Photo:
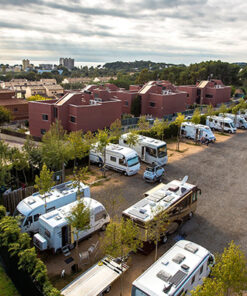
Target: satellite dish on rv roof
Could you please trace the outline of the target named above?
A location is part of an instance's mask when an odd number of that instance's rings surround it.
[[[187,182],[188,178],[188,176],[185,176],[181,182],[181,186],[182,186]]]

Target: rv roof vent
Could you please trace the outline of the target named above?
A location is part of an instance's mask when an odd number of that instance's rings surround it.
[[[185,264],[183,264],[181,265],[182,269],[185,269],[183,270],[187,271],[189,270],[189,266]]]
[[[185,256],[181,254],[176,254],[176,256],[171,260],[174,262],[178,264],[180,264],[185,258]]]
[[[141,208],[139,211],[140,213],[144,214],[148,211],[145,209]]]
[[[29,198],[28,200],[28,204],[32,205],[33,204],[36,202],[33,198]]]
[[[170,185],[168,189],[169,190],[173,192],[176,192],[179,188],[179,186],[175,185]]]
[[[166,282],[168,282],[171,277],[171,275],[163,270],[160,270],[156,275],[158,278]]]
[[[57,215],[56,218],[56,220],[61,220],[63,218],[59,215]]]
[[[184,187],[181,187],[181,193],[187,192],[185,191],[188,190]]]
[[[189,243],[185,245],[184,249],[191,252],[192,253],[196,253],[198,251],[198,247],[192,244],[193,243]]]

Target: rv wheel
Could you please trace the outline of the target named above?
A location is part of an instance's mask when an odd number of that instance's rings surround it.
[[[99,163],[98,166],[99,167],[101,168],[102,167],[102,163]]]
[[[168,239],[167,236],[164,236],[162,239],[162,243],[166,243]]]
[[[105,224],[101,227],[101,231],[105,231],[106,229],[106,224]]]
[[[193,216],[195,214],[192,212],[190,212],[188,216],[189,221]]]
[[[169,225],[170,227],[170,228],[168,232],[166,233],[170,235],[176,232],[179,227],[179,223],[177,222],[173,222]]]
[[[109,293],[111,289],[111,286],[108,286],[104,292],[105,293]]]
[[[125,176],[127,176],[127,172],[125,170],[124,175]]]

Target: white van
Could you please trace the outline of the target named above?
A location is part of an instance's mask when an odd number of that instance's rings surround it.
[[[240,115],[236,115],[231,113],[227,113],[226,112],[225,117],[229,118],[233,121],[236,128],[243,129],[247,129],[247,122],[244,117],[245,116]],[[223,114],[219,114],[219,116],[223,116]]]
[[[39,233],[34,235],[33,241],[35,246],[43,251],[49,249],[56,253],[63,248],[69,247],[70,249],[74,247],[74,244],[77,238],[76,229],[73,229],[69,224],[66,218],[72,210],[80,202],[78,200],[65,206],[55,210],[49,213],[44,214],[39,217]],[[90,224],[88,229],[79,232],[78,236],[80,241],[91,234],[101,229],[103,230],[107,227],[105,226],[110,222],[110,218],[103,205],[97,201],[88,197],[84,197],[83,201],[86,207],[90,208]]]
[[[167,147],[166,142],[148,137],[140,135],[138,135],[138,140],[136,144],[133,148],[138,154],[142,161],[150,164],[154,164],[155,163],[162,166],[166,164],[168,160],[167,151]],[[119,140],[119,144],[122,146],[129,147],[127,143],[127,141],[128,133],[126,133],[121,136]]]
[[[199,124],[195,124],[191,122],[183,122],[181,126],[181,136],[191,139],[196,140],[194,141],[199,141],[203,138],[207,139],[210,142],[215,142],[216,140],[216,139],[213,133],[210,128],[209,126]]]
[[[117,171],[122,172],[126,175],[130,176],[136,174],[140,169],[140,164],[138,154],[132,149],[115,144],[108,144],[106,147],[106,167],[110,168]],[[100,166],[102,166],[104,157],[98,150],[97,152],[97,142],[96,144],[90,151],[90,162],[98,164]]]
[[[194,289],[198,285],[202,284],[204,278],[208,276],[215,261],[214,256],[205,248],[195,243],[185,240],[180,240],[162,256],[132,283],[132,289],[131,296],[173,296],[190,295],[190,291]]]
[[[229,133],[234,133],[236,132],[236,128],[233,122],[234,121],[229,118],[225,117],[225,118],[218,116],[207,116],[206,121],[206,125],[210,127],[211,129],[216,130],[222,131],[222,130]]]
[[[52,211],[57,208],[61,207],[77,200],[77,196],[78,188],[70,181],[65,183],[54,186],[48,194],[46,194],[46,211],[45,208],[45,201],[44,196],[37,192],[19,202],[14,212],[14,216],[19,216],[20,220],[20,225],[22,232],[34,233],[38,232],[39,223],[38,222],[39,216],[48,212]],[[83,196],[90,197],[90,187],[81,183],[80,189]]]

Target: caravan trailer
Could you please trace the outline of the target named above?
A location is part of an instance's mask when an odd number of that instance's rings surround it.
[[[48,194],[46,194],[46,211],[45,208],[45,200],[44,196],[37,192],[19,202],[14,212],[14,216],[19,216],[20,220],[20,225],[22,232],[34,233],[38,232],[39,223],[38,222],[39,216],[45,213],[61,207],[77,200],[78,188],[70,181],[65,183],[54,186]],[[80,189],[83,196],[90,197],[90,190],[89,186],[85,185],[81,182]]]
[[[132,149],[115,144],[108,144],[106,147],[106,167],[110,168],[117,171],[122,172],[126,175],[130,176],[136,174],[140,169],[140,164],[138,156],[138,154]],[[98,150],[97,152],[97,142],[96,144],[90,151],[90,161],[99,165],[102,166],[104,157]]]
[[[224,131],[230,133],[236,133],[236,128],[233,121],[229,118],[225,117],[225,118],[218,116],[207,116],[206,121],[206,125],[210,127],[213,130]]]
[[[136,144],[133,148],[138,154],[142,161],[147,163],[150,164],[157,164],[162,166],[166,164],[168,160],[167,151],[167,147],[166,142],[148,137],[140,135],[138,135],[138,140]],[[127,141],[128,133],[122,135],[119,140],[120,145],[128,147]]]
[[[247,122],[245,118],[243,118],[245,117],[241,115],[237,115],[230,113],[226,113],[225,116],[226,117],[231,119],[234,123],[236,127],[236,128],[243,129],[247,129]],[[219,116],[223,116],[224,115],[220,113]]]
[[[195,185],[187,183],[187,175],[182,181],[174,180],[166,184],[162,183],[150,190],[144,193],[144,198],[122,212],[123,219],[132,219],[136,225],[140,227],[140,239],[144,242],[141,251],[144,253],[148,253],[154,247],[150,240],[148,230],[149,223],[153,220],[156,214],[160,214],[161,211],[167,213],[169,222],[166,231],[161,235],[165,237],[168,234],[174,233],[183,222],[192,217],[197,207],[198,191],[201,195],[201,190]]]
[[[132,283],[132,289],[131,296],[173,296],[190,295],[190,292],[198,285],[202,284],[204,278],[209,276],[211,269],[215,262],[214,256],[205,248],[193,242],[185,240],[180,240],[162,256]]]
[[[213,133],[209,127],[205,125],[190,123],[192,122],[183,122],[181,126],[181,136],[198,141],[202,140],[203,138],[207,140],[209,141],[207,142],[215,142],[216,140],[216,139]]]
[[[49,249],[56,253],[63,248],[70,247],[68,248],[73,248],[76,237],[75,229],[72,229],[68,222],[66,218],[72,210],[78,204],[79,200],[74,202],[53,211],[40,216],[39,219],[39,233],[35,234],[33,238],[34,245],[42,251]],[[106,226],[110,221],[110,218],[103,205],[97,201],[88,197],[84,197],[83,201],[86,207],[90,208],[90,224],[88,229],[80,231],[78,235],[80,241],[91,234],[101,229],[104,230]]]

